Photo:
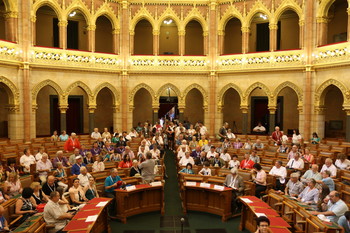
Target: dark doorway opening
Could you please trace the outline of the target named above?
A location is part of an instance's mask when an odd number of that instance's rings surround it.
[[[57,18],[53,18],[53,38],[54,36],[53,40],[54,44],[53,42],[54,47],[58,48],[59,46],[59,31],[58,22],[59,22]]]
[[[266,128],[267,132],[269,131],[269,127],[270,113],[268,107],[268,97],[263,97],[257,96],[259,97],[251,97],[251,132],[254,127],[258,125],[259,121]],[[275,115],[275,125],[280,127],[282,131],[283,129],[283,96],[279,96],[277,100],[277,107]]]
[[[68,20],[67,31],[67,48],[70,49],[79,49],[79,22],[77,21]]]
[[[262,51],[269,51],[270,49],[270,34],[269,23],[259,23],[261,24],[256,24],[256,30],[257,35],[256,40],[256,50],[257,52]]]
[[[74,132],[79,134],[83,133],[83,124],[84,120],[83,115],[83,96],[69,96],[68,101],[68,107],[69,107],[66,113],[66,124],[67,128],[65,129],[61,129],[60,121],[61,117],[60,116],[60,112],[58,104],[58,97],[54,95],[50,95],[50,128],[52,133],[55,129],[60,131],[65,130],[69,133]]]
[[[175,97],[161,96],[159,101],[160,103],[160,105],[158,113],[158,117],[159,119],[163,117],[166,119],[178,119],[178,114],[179,116],[178,109],[178,97]]]

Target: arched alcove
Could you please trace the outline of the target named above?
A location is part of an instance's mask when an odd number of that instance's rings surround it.
[[[144,88],[140,88],[135,94],[134,99],[133,121],[133,126],[136,127],[138,123],[139,122],[143,122],[142,123],[148,120],[149,122],[153,122],[152,101],[152,97],[150,93]]]
[[[113,42],[112,25],[111,21],[105,16],[101,15],[103,16],[98,17],[96,21],[95,42],[95,51],[98,52],[113,53]]]
[[[347,41],[347,36],[348,14],[347,12],[348,4],[347,0],[336,0],[331,6],[329,9],[328,14],[328,27],[327,42],[328,44],[333,43],[345,41]]]
[[[113,97],[111,91],[106,87],[105,87],[98,92],[96,100],[96,104],[97,104],[95,112],[94,121],[94,127],[96,127],[100,129],[107,128],[110,130],[113,125]]]
[[[178,55],[179,53],[179,44],[178,27],[174,21],[175,20],[169,19],[167,19],[162,22],[160,29],[159,42],[159,54],[172,55]]]
[[[204,55],[204,47],[203,30],[201,25],[198,21],[194,20],[191,20],[186,26],[185,33],[186,31],[185,38],[185,55]]]
[[[239,19],[235,18],[231,18],[226,24],[225,28],[224,45],[224,54],[229,54],[242,53],[242,38],[241,23]]]
[[[194,88],[188,92],[186,96],[185,103],[184,116],[184,120],[188,121],[193,124],[197,122],[204,122],[204,118],[203,99],[203,95],[198,89]]]
[[[298,49],[300,48],[299,43],[299,27],[299,18],[298,14],[291,10],[288,10],[283,13],[279,19],[277,35],[277,50]]]
[[[239,94],[235,89],[231,88],[230,88],[224,93],[223,100],[223,110],[222,108],[223,116],[223,122],[227,122],[229,124],[229,128],[231,128],[232,132],[237,133],[241,133],[242,131],[242,112],[240,109],[241,102]]]
[[[144,19],[138,22],[135,28],[134,43],[134,54],[139,55],[149,55],[153,54],[153,29],[151,24],[148,20]]]

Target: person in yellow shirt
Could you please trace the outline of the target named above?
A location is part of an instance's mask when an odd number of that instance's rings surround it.
[[[208,145],[209,142],[208,141],[205,136],[206,135],[202,135],[201,138],[201,140],[199,140],[198,145],[201,147],[206,146],[204,145]]]

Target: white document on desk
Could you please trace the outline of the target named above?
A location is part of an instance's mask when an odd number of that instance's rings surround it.
[[[187,182],[186,181],[185,186],[196,186],[196,182]]]
[[[225,187],[220,185],[214,185],[214,189],[218,190],[223,191]]]
[[[256,213],[254,214],[258,217],[264,216],[267,217],[266,214],[262,213]]]
[[[85,222],[95,222],[97,219],[98,215],[91,215],[93,216],[88,216]]]
[[[251,199],[245,198],[241,198],[242,201],[246,203],[253,203],[253,201],[249,200]]]
[[[129,191],[135,190],[136,188],[136,186],[134,185],[130,186],[126,186],[126,190]]]
[[[158,182],[151,182],[150,185],[153,186],[161,186],[162,185],[161,181],[156,181]]]
[[[208,183],[200,183],[200,187],[209,188],[210,188],[210,184]]]
[[[98,207],[105,207],[103,206],[107,205],[108,201],[102,201],[104,202],[100,202],[95,206]]]

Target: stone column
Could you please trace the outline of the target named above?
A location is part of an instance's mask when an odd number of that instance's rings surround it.
[[[59,31],[59,47],[63,49],[67,49],[67,28],[68,22],[66,21],[61,21],[58,23]]]
[[[276,125],[275,119],[276,115],[275,116],[276,112],[276,106],[270,106],[268,107],[269,111],[269,134],[271,134],[273,132]]]
[[[326,108],[324,106],[320,106],[315,108],[315,131],[316,131],[318,135],[321,139],[325,137],[325,112]],[[311,136],[309,134],[307,138],[305,135],[305,139],[311,138]],[[311,130],[310,133],[311,135]]]
[[[132,30],[130,30],[130,54],[133,55],[134,53],[134,40],[135,32]]]
[[[94,127],[95,123],[94,120],[95,122],[95,113],[94,113],[96,109],[96,106],[89,106],[89,132],[93,132]]]
[[[155,122],[158,121],[158,116],[159,106],[154,106],[152,107],[153,113],[153,124],[157,123]]]
[[[242,134],[244,135],[248,134],[248,106],[241,105],[240,109],[242,110]]]
[[[345,131],[346,135],[346,141],[349,142],[350,142],[350,109],[344,109],[344,110],[346,113],[346,133]]]
[[[154,56],[158,56],[159,54],[159,34],[160,34],[159,30],[153,30],[153,54]]]
[[[118,116],[119,114],[118,115],[119,109],[119,105],[113,105],[112,110],[113,108],[113,130],[118,129],[121,127],[120,124],[121,121]]]
[[[185,32],[186,31],[182,30],[178,32],[179,40],[179,55],[181,56],[185,55]]]
[[[115,29],[112,31],[113,39],[113,53],[115,54],[119,54],[119,46],[120,34],[119,30]]]
[[[96,41],[95,39],[96,25],[90,25],[87,27],[88,39],[88,51],[93,52],[95,52],[95,47]]]
[[[223,30],[219,30],[218,33],[218,55],[220,55],[224,54],[224,42],[225,32]]]
[[[9,12],[5,14],[5,36],[6,40],[14,42],[17,42],[18,26],[18,13],[16,12]]]
[[[299,22],[299,47],[300,49],[304,48],[304,22],[305,21],[301,20]]]
[[[218,51],[217,23],[218,17],[218,12],[217,8],[218,2],[215,0],[210,0],[209,5],[209,35],[208,33],[209,39],[209,44],[208,59],[211,61],[210,66],[210,72],[208,76],[209,91],[208,92],[208,121],[209,119],[208,126],[209,134],[214,137],[216,130],[215,128],[216,124],[216,118],[217,98],[216,100],[217,94],[217,83],[218,75],[216,71],[215,73],[216,67],[216,63]]]
[[[348,32],[347,35],[347,41],[350,41],[350,8],[347,8],[348,17],[347,32]]]
[[[203,55],[207,56],[208,54],[208,31],[204,31],[206,32],[203,32]]]
[[[313,38],[315,37],[314,22],[314,17],[315,5],[316,1],[305,1],[305,9],[306,7],[305,14],[304,41],[306,57],[305,74],[305,78],[303,83],[304,89],[304,111],[303,109],[304,117],[304,133],[303,131],[304,138],[308,138],[311,136],[311,132],[312,110],[314,107],[312,99],[313,93],[313,74],[314,74],[312,53],[315,46]]]
[[[326,45],[327,43],[328,24],[328,19],[325,17],[319,17],[316,19],[317,25],[317,46]]]
[[[249,52],[249,42],[250,32],[250,28],[248,27],[243,27],[241,28],[242,32],[242,53],[244,54]]]
[[[66,113],[68,109],[68,105],[61,105],[59,106],[60,114],[60,129],[61,127],[60,131],[67,130],[66,119]]]
[[[31,18],[32,28],[32,46],[35,46],[36,44],[36,16],[35,16]]]
[[[183,106],[178,106],[179,114],[179,121],[182,122],[184,121],[184,111],[185,107]]]
[[[270,33],[270,51],[272,52],[277,50],[277,35],[278,25],[276,24],[271,24],[269,25]]]

